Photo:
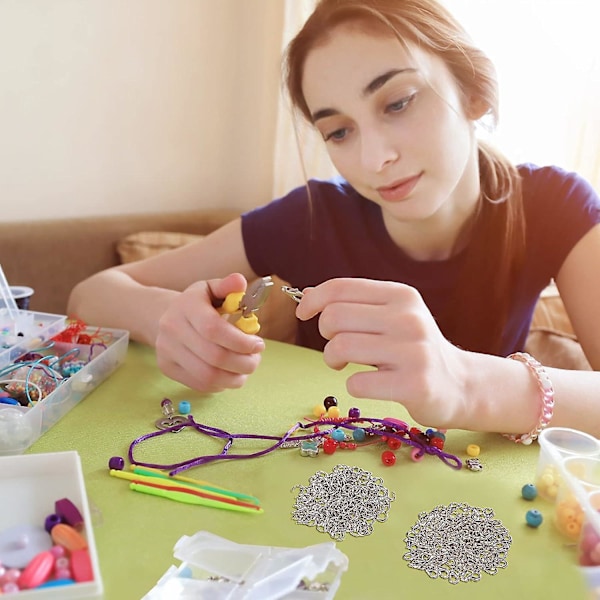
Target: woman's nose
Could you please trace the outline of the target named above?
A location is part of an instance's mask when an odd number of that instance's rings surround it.
[[[371,127],[368,131],[363,131],[361,138],[361,162],[364,168],[377,173],[382,171],[389,165],[394,163],[400,158],[400,154],[395,143],[396,141],[389,131],[386,131],[382,128]]]

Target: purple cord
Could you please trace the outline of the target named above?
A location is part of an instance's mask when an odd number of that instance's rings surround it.
[[[304,424],[299,422],[294,425],[282,436],[275,436],[256,434],[232,434],[221,429],[196,422],[192,415],[188,415],[185,422],[138,437],[129,446],[128,457],[131,464],[164,470],[168,470],[171,476],[175,475],[188,469],[218,460],[255,458],[267,454],[280,447],[287,441],[301,441],[324,437],[335,429],[342,428],[352,430],[363,429],[367,435],[376,435],[394,438],[406,444],[419,449],[417,456],[421,457],[425,454],[435,455],[448,466],[455,469],[462,469],[462,461],[457,457],[424,442],[408,430],[399,427],[397,423],[391,423],[383,419],[359,417],[353,418],[349,417],[338,420],[325,419]],[[220,454],[206,455],[178,463],[166,465],[136,461],[133,455],[135,447],[142,442],[165,433],[180,431],[183,427],[191,427],[200,433],[216,438],[227,440]],[[228,454],[236,439],[276,440],[274,444],[262,450],[249,454]],[[320,425],[333,425],[331,429],[303,435],[291,437],[295,432]],[[380,427],[365,427],[356,424],[367,422]]]

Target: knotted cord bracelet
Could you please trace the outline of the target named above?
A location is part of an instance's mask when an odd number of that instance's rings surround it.
[[[551,381],[544,367],[537,360],[527,353],[523,352],[518,352],[508,356],[508,358],[522,362],[526,365],[536,378],[541,395],[541,408],[539,420],[534,428],[528,433],[519,435],[507,434],[502,434],[507,438],[516,443],[520,443],[525,445],[529,445],[537,439],[542,430],[546,428],[552,419],[554,407],[554,389]]]

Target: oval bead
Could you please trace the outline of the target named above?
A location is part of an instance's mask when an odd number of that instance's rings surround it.
[[[64,523],[60,523],[51,530],[51,536],[54,543],[62,546],[71,552],[78,550],[85,549],[88,547],[85,538],[74,528]]]
[[[45,551],[36,555],[26,566],[21,573],[17,583],[20,589],[29,589],[34,588],[44,583],[50,576],[54,568],[55,558],[53,554],[49,551]]]

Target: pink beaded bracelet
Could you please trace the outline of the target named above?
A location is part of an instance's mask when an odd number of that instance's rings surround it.
[[[513,442],[529,445],[537,439],[542,430],[546,428],[552,419],[554,407],[554,391],[552,383],[544,367],[537,360],[527,353],[523,352],[518,352],[508,356],[509,359],[517,360],[524,363],[535,376],[541,393],[541,408],[539,420],[534,428],[528,433],[519,435],[507,434],[502,434]]]

